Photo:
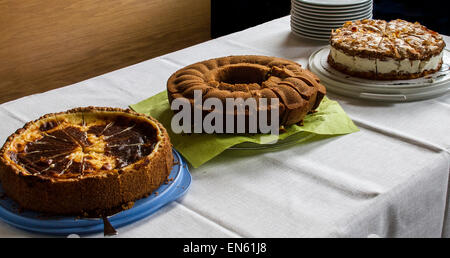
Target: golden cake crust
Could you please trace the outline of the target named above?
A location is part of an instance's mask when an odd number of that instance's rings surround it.
[[[240,98],[245,100],[251,98],[258,100],[262,98],[279,98],[280,125],[290,125],[300,122],[310,112],[317,108],[326,93],[326,89],[320,82],[319,78],[308,70],[302,68],[301,65],[289,60],[275,57],[248,55],[243,56],[231,56],[212,59],[196,63],[183,68],[174,73],[168,80],[167,84],[169,103],[178,98],[187,98],[193,107],[193,99],[194,89],[202,92],[203,101],[211,97],[218,98],[224,103],[227,98],[235,99]],[[203,110],[204,114],[211,111]]]
[[[150,194],[160,186],[167,179],[173,165],[172,149],[167,131],[159,122],[152,118],[126,109],[99,107],[84,107],[58,113],[48,114],[34,121],[29,122],[10,136],[0,151],[0,181],[7,196],[13,199],[23,208],[51,214],[103,215],[129,208],[132,202]],[[136,138],[141,142],[133,143]],[[78,131],[73,128],[84,128]],[[126,124],[134,124],[127,128]],[[47,168],[41,164],[49,164]],[[149,130],[155,130],[147,134]]]

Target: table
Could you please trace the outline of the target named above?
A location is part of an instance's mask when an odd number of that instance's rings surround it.
[[[183,198],[166,206],[152,216],[119,229],[119,237],[366,237],[372,233],[382,237],[450,237],[449,199],[450,147],[450,94],[429,100],[409,103],[377,103],[343,97],[329,93],[327,97],[338,101],[361,130],[357,133],[325,139],[280,150],[249,155],[228,151],[197,169],[191,168],[193,182],[190,190]],[[62,111],[75,107],[92,105],[97,106],[126,107],[164,90],[169,76],[181,67],[205,59],[229,55],[254,54],[284,57],[306,65],[309,54],[326,44],[297,37],[290,32],[289,17],[288,16],[236,33],[219,38],[62,88],[39,94],[29,96],[0,105],[0,142],[4,142],[9,135],[26,122],[47,113]],[[0,237],[25,237],[38,235],[22,231],[0,222]],[[450,37],[445,37],[446,43],[450,44]],[[96,234],[91,237],[102,237]]]

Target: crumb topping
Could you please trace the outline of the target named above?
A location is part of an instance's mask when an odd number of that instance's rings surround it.
[[[420,60],[426,60],[441,52],[445,46],[442,36],[438,33],[429,29],[417,22],[413,23],[399,19],[390,21],[365,19],[366,20],[348,21],[340,28],[332,31],[330,41],[330,45],[351,55],[356,55],[361,57],[386,58]]]

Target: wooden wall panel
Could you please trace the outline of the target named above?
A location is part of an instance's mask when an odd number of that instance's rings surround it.
[[[198,43],[210,39],[210,0],[47,0],[43,1],[29,0],[0,0],[0,103],[34,93],[41,92],[70,84]]]

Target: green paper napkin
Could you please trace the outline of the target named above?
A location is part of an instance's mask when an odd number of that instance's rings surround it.
[[[136,112],[152,116],[163,124],[168,132],[172,143],[176,150],[180,152],[189,162],[194,167],[198,167],[221,153],[227,149],[235,145],[246,142],[251,142],[259,144],[264,144],[272,142],[275,140],[282,140],[292,135],[302,132],[310,136],[321,135],[340,135],[355,132],[359,130],[337,102],[329,100],[326,96],[322,101],[316,112],[305,117],[303,122],[303,126],[294,125],[284,128],[287,130],[278,136],[267,134],[243,135],[215,134],[192,134],[188,135],[180,134],[174,134],[171,130],[171,121],[173,114],[169,104],[166,90],[160,93],[136,104],[129,106]],[[304,137],[303,140],[310,139],[312,137]]]

